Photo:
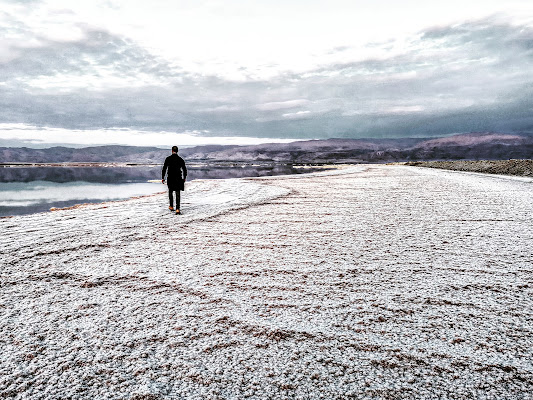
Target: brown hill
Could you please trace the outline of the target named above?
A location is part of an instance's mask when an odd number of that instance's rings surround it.
[[[278,143],[249,146],[202,146],[180,149],[180,153],[187,161],[230,162],[327,163],[349,163],[427,160],[437,160],[524,159],[533,158],[533,137],[514,134],[490,133],[469,133],[442,138],[424,139],[407,138],[397,139],[334,139],[301,141],[282,144]],[[78,162],[114,162],[156,164],[161,164],[170,151],[153,147],[102,146],[79,149],[56,147],[45,149],[11,148],[0,148],[0,163],[15,163],[19,162],[36,163]]]
[[[513,134],[492,133],[488,132],[486,133],[472,133],[456,135],[448,137],[428,140],[417,144],[414,147],[403,152],[403,156],[408,159],[417,160],[436,160],[459,159],[471,160],[490,159],[508,159],[533,158],[533,138],[528,136],[524,136]]]

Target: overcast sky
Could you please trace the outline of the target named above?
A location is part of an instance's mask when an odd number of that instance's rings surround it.
[[[218,143],[251,143],[309,138],[428,137],[475,131],[521,132],[533,134],[533,1],[491,0],[261,0],[74,0],[0,0],[0,146],[22,146],[122,144],[167,146]]]

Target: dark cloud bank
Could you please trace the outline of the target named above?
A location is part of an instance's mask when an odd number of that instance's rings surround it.
[[[131,41],[103,31],[81,26],[84,38],[73,42],[55,42],[41,38],[39,46],[29,47],[21,43],[10,43],[9,50],[0,61],[0,74],[3,85],[0,94],[0,122],[73,129],[90,129],[120,127],[181,132],[187,130],[208,130],[210,135],[304,138],[363,138],[436,137],[459,132],[488,131],[533,134],[533,28],[484,20],[451,27],[441,27],[421,32],[404,53],[389,58],[326,66],[301,74],[287,73],[268,80],[229,81],[220,77],[195,75],[151,54]],[[95,87],[91,84],[63,91],[36,85],[34,79],[46,82],[65,75],[79,77],[80,83],[89,77],[99,77],[105,83],[104,70],[119,78],[127,77],[137,84],[117,87]],[[3,27],[4,31],[29,29],[20,22],[9,27]]]

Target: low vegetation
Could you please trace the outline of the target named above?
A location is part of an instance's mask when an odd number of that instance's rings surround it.
[[[484,160],[468,161],[464,160],[448,161],[419,161],[406,163],[406,165],[415,166],[463,171],[496,174],[523,176],[533,177],[533,160],[529,159],[520,159],[518,160],[512,159],[510,160]]]

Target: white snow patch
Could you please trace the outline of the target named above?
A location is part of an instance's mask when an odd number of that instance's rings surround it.
[[[0,398],[107,398],[254,399],[385,398],[408,399],[449,398],[526,399],[533,390],[532,217],[533,186],[527,182],[436,171],[430,173],[414,168],[386,166],[363,166],[339,171],[298,176],[190,182],[183,196],[183,216],[168,213],[166,193],[125,201],[84,206],[77,209],[1,219],[0,322],[2,351],[0,355]]]

